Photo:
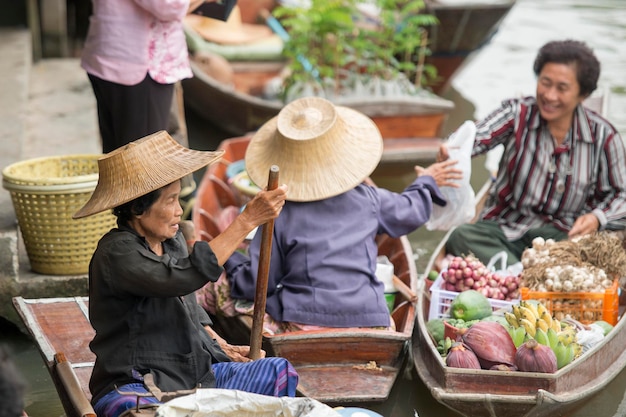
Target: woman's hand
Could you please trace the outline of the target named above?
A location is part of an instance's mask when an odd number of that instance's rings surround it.
[[[442,162],[437,162],[426,168],[419,166],[415,166],[415,170],[418,177],[425,175],[429,175],[433,177],[438,187],[442,187],[446,186],[456,188],[460,186],[457,181],[463,178],[462,171],[456,168],[454,168],[458,161],[446,159]]]
[[[582,236],[596,232],[598,229],[600,224],[598,218],[592,213],[587,213],[577,218],[568,234],[568,238],[570,239]]]
[[[265,190],[258,192],[253,199],[246,204],[246,208],[241,215],[242,219],[250,224],[252,229],[269,221],[277,217],[282,209],[285,203],[288,188],[286,184],[284,184],[271,191]]]
[[[250,346],[236,345],[231,345],[224,341],[222,344],[218,342],[223,351],[230,357],[232,361],[237,362],[250,362],[253,360],[249,358],[250,350]],[[260,357],[263,358],[266,356],[266,352],[262,349],[260,352]]]
[[[248,202],[244,211],[236,217],[234,221],[221,233],[208,243],[214,253],[219,264],[223,265],[244,240],[249,233],[255,228],[277,217],[280,213],[285,203],[288,188],[287,185],[282,185],[274,190],[270,191],[265,190],[261,191],[249,202]]]
[[[249,362],[253,360],[248,357],[250,353],[250,346],[236,345],[232,345],[227,342],[221,337],[209,326],[205,326],[205,328],[210,337],[212,337],[219,345],[224,352],[232,361],[237,362]],[[263,349],[260,352],[260,357],[262,358],[266,357],[266,353]]]

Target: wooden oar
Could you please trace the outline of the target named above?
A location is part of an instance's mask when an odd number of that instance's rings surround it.
[[[259,264],[254,304],[253,321],[250,339],[250,352],[249,357],[254,360],[259,359],[261,355],[262,336],[263,322],[265,311],[268,281],[272,242],[273,234],[274,220],[269,220],[263,227],[261,244],[259,258]],[[267,190],[275,190],[278,186],[279,168],[275,165],[271,165],[269,172],[269,176]]]

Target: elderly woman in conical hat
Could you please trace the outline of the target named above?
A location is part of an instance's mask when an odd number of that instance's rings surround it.
[[[263,125],[251,139],[245,157],[246,168],[251,179],[261,187],[268,181],[264,174],[273,163],[281,168],[281,181],[288,185],[287,202],[275,222],[269,274],[266,313],[280,325],[273,326],[275,331],[327,327],[392,327],[382,284],[375,276],[377,257],[376,235],[384,233],[396,237],[414,231],[429,219],[433,204],[445,205],[439,186],[455,186],[462,173],[455,167],[456,161],[434,164],[427,168],[416,167],[416,178],[402,193],[396,193],[364,183],[379,163],[383,148],[381,134],[372,120],[360,112],[333,104],[322,98],[310,97],[297,100],[285,106],[277,116]],[[250,244],[249,257],[235,252],[225,264],[233,298],[254,300],[261,239],[257,235]]]
[[[292,366],[283,358],[265,358],[253,362],[248,359],[249,347],[229,345],[210,328],[211,321],[206,313],[196,302],[194,291],[220,276],[223,264],[253,228],[278,216],[284,204],[287,187],[283,185],[272,191],[263,191],[248,203],[247,207],[223,233],[210,242],[196,242],[190,255],[179,225],[183,211],[179,203],[180,179],[220,158],[221,153],[190,150],[178,144],[164,130],[136,141],[105,155],[99,161],[99,181],[90,199],[73,217],[80,218],[111,209],[117,217],[117,226],[100,239],[89,266],[89,316],[96,333],[90,344],[96,360],[90,384],[94,409],[99,417],[115,417],[136,404],[136,396],[125,396],[116,391],[149,392],[143,382],[146,374],[150,374],[159,390],[166,392],[192,389],[198,386],[237,389],[271,395],[294,395],[298,377]],[[153,398],[142,398],[142,402],[158,402]],[[289,376],[286,380],[276,378],[280,374]]]

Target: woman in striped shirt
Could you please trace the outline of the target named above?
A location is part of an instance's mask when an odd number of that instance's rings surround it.
[[[484,119],[476,123],[477,129],[472,156],[483,154],[499,145],[504,145],[504,152],[499,165],[498,173],[479,221],[458,227],[450,236],[446,248],[449,253],[460,255],[472,253],[485,263],[498,252],[507,251],[509,264],[516,263],[535,237],[551,238],[555,240],[570,239],[600,230],[624,229],[626,214],[626,150],[621,136],[612,124],[595,112],[583,106],[583,101],[596,89],[600,71],[600,64],[591,49],[578,40],[550,41],[540,49],[533,68],[537,78],[536,96],[505,100],[501,106]],[[449,158],[445,144],[441,147],[437,160]]]

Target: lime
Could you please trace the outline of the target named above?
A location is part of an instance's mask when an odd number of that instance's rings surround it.
[[[435,270],[431,270],[428,274],[427,277],[429,280],[434,281],[438,278],[439,274],[439,272]]]

